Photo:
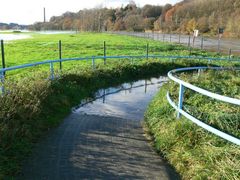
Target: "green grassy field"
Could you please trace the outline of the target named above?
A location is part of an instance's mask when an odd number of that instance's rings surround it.
[[[154,139],[156,149],[161,152],[176,169],[182,175],[183,179],[240,179],[240,151],[238,146],[224,140],[210,133],[194,124],[190,121],[183,117],[180,120],[176,118],[176,112],[169,104],[166,98],[166,94],[169,89],[171,96],[177,105],[178,99],[178,85],[172,82],[170,82],[163,87],[149,106],[145,116],[145,121],[150,133]],[[240,138],[239,130],[240,126],[240,107],[226,103],[220,102],[199,94],[190,90],[186,90],[184,96],[184,110],[206,123],[220,130],[236,137]],[[239,98],[240,90],[239,85],[240,81],[240,72],[231,70],[225,71],[216,71],[210,70],[202,73],[198,77],[197,73],[182,73],[178,76],[184,80],[198,86],[216,93],[230,97]]]
[[[58,51],[58,41],[61,40],[62,42],[62,58],[68,58],[92,56],[103,56],[103,42],[106,41],[107,53],[108,56],[115,55],[146,55],[146,44],[149,43],[149,54],[161,55],[189,55],[188,49],[183,46],[164,43],[147,39],[126,36],[106,34],[92,33],[64,34],[55,34],[49,35],[33,33],[26,33],[32,37],[27,39],[12,41],[5,44],[5,49],[6,63],[8,67],[10,66],[19,65],[27,63],[31,63],[44,60],[50,60],[59,58]],[[200,55],[206,55],[210,53],[207,53],[201,50],[194,52]]]
[[[104,65],[102,60],[97,61],[95,71],[91,66],[91,61],[73,62],[63,62],[63,70],[58,78],[53,81],[49,81],[49,65],[45,65],[38,68],[34,67],[23,70],[14,71],[14,73],[7,73],[7,78],[5,84],[7,94],[0,97],[0,179],[12,177],[20,172],[22,160],[31,152],[32,146],[50,129],[57,126],[70,112],[71,108],[79,104],[82,99],[94,96],[94,92],[101,88],[117,85],[134,80],[161,75],[165,75],[170,70],[179,67],[207,65],[221,65],[236,66],[231,63],[186,60],[150,59],[143,58],[131,60],[127,59],[115,60],[107,61],[107,65]],[[58,59],[58,41],[62,40],[62,46],[63,58],[67,58],[91,56],[99,56],[103,55],[103,41],[106,41],[107,49],[107,55],[146,55],[146,44],[149,43],[149,54],[174,55],[189,55],[188,48],[174,44],[168,44],[146,39],[125,36],[106,34],[89,33],[48,35],[36,34],[31,34],[32,38],[28,39],[7,42],[5,45],[6,59],[7,67],[45,60]],[[194,50],[193,55],[212,56],[217,56],[216,54],[205,52],[198,50]],[[157,104],[155,108],[163,108],[161,104]],[[55,64],[56,71],[60,65]]]

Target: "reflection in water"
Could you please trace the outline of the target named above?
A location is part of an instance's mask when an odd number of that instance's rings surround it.
[[[157,91],[158,91],[162,84],[168,80],[166,77],[161,77],[157,78],[153,78],[149,80],[142,80],[130,83],[125,83],[117,87],[113,87],[106,89],[102,89],[97,92],[95,96],[96,100],[92,101],[86,100],[81,103],[79,107],[74,109],[74,113],[87,114],[93,115],[108,116],[112,116],[124,118],[126,119],[141,120],[143,119],[144,112],[148,104]]]

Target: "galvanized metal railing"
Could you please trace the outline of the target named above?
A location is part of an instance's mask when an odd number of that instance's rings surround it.
[[[180,88],[179,89],[179,94],[178,105],[176,105],[170,97],[170,95],[168,91],[167,94],[167,99],[170,104],[173,108],[177,110],[177,118],[179,118],[181,114],[194,123],[210,132],[222,138],[235,144],[240,145],[240,139],[239,139],[221,131],[217,129],[212,127],[191,115],[185,111],[184,112],[183,107],[184,89],[186,88],[190,89],[196,92],[214,99],[232,104],[240,106],[240,99],[233,98],[217,94],[198,87],[184,81],[178,78],[173,75],[174,73],[187,71],[198,70],[205,70],[207,69],[222,70],[227,68],[217,67],[190,67],[188,68],[181,68],[173,70],[169,72],[168,73],[168,77],[175,82],[179,84]]]

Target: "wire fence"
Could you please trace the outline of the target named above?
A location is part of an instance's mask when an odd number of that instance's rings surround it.
[[[114,31],[116,32],[111,32],[109,33],[115,34],[119,34],[132,36],[145,38],[152,39],[158,41],[176,43],[184,45],[192,48],[196,48],[204,50],[212,51],[217,52],[220,54],[224,54],[230,56],[230,57],[234,55],[239,57],[240,53],[240,40],[231,39],[219,38],[221,39],[216,38],[212,38],[201,36],[194,38],[190,35],[176,34],[167,34],[155,32],[132,32],[118,31]]]

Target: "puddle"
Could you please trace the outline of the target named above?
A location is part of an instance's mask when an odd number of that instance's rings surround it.
[[[36,33],[49,35],[54,34],[73,34],[77,32],[75,31],[40,31]]]
[[[3,40],[8,41],[15,40],[26,39],[32,37],[30,35],[16,34],[0,34],[0,39]]]
[[[104,116],[109,116],[120,117],[125,119],[138,120],[142,120],[147,106],[153,97],[159,90],[163,83],[168,81],[167,77],[160,76],[159,78],[153,78],[149,80],[140,80],[135,82],[129,83],[125,83],[117,87],[113,87],[106,89],[101,89],[95,94],[96,100],[89,102],[88,100],[82,101],[80,105],[73,109],[73,113]]]

